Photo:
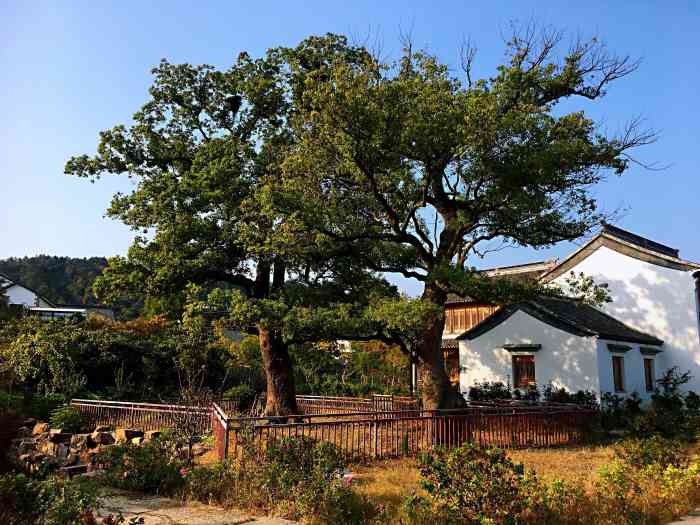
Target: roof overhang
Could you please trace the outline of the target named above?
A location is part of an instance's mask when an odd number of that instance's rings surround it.
[[[541,344],[522,343],[518,344],[504,344],[502,348],[510,352],[536,352],[541,349],[542,345]]]
[[[668,268],[684,271],[700,270],[700,264],[669,255],[643,247],[616,236],[606,231],[602,231],[581,247],[565,258],[539,278],[542,282],[550,282],[570,270],[601,247],[605,247],[622,254],[649,263]]]

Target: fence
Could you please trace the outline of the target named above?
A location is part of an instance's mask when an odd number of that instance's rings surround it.
[[[296,396],[297,405],[301,413],[305,415],[316,415],[332,413],[339,413],[344,414],[370,412],[387,412],[409,410],[414,410],[418,409],[417,401],[410,397],[386,395],[372,395],[371,398],[338,397],[326,396]]]
[[[172,404],[139,403],[97,400],[73,399],[70,404],[79,410],[85,423],[91,427],[99,425],[109,425],[117,427],[134,428],[145,430],[156,430],[184,425],[185,423],[203,433],[211,428],[210,414],[211,410],[209,407],[196,407]]]
[[[454,447],[466,442],[510,448],[546,447],[576,444],[586,437],[595,414],[593,410],[563,404],[491,403],[474,404],[465,409],[435,411],[414,409],[380,410],[384,406],[398,407],[415,404],[413,399],[376,396],[370,399],[336,398],[300,396],[298,403],[304,414],[282,418],[250,417],[230,417],[218,403],[205,407],[74,399],[71,404],[79,409],[89,425],[105,424],[153,430],[181,425],[184,420],[196,421],[202,432],[212,429],[220,459],[239,454],[245,440],[263,449],[278,438],[305,436],[322,441],[333,443],[341,449],[349,460],[410,456],[437,446]],[[373,410],[362,411],[367,405]]]
[[[118,427],[135,427],[147,430],[156,430],[182,424],[184,418],[191,418],[194,412],[196,418],[201,420],[200,425],[203,432],[211,428],[210,407],[195,407],[176,404],[128,402],[97,400],[73,399],[70,404],[79,409],[88,426],[107,425]],[[301,412],[306,415],[334,413],[351,414],[376,411],[384,412],[417,408],[415,400],[407,397],[375,395],[371,398],[330,397],[318,396],[297,396],[297,403]],[[239,407],[235,402],[219,399],[216,403],[222,414],[234,415]]]
[[[576,444],[584,439],[589,430],[594,412],[590,410],[558,406],[487,407],[483,406],[465,409],[440,411],[411,410],[407,411],[323,414],[296,416],[283,423],[264,418],[237,418],[228,420],[229,436],[227,446],[231,454],[237,455],[247,440],[262,449],[279,438],[304,436],[336,444],[350,461],[405,456],[411,456],[436,446],[455,447],[467,442],[511,448],[546,447]]]

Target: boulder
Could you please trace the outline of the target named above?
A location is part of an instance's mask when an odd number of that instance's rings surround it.
[[[49,433],[49,441],[56,443],[70,443],[72,439],[73,434],[65,432],[59,429],[52,429]]]
[[[27,438],[21,440],[17,445],[17,453],[21,455],[29,453],[35,451],[37,448],[37,442],[35,439]]]
[[[64,459],[68,457],[70,450],[68,445],[64,443],[58,443],[56,446],[56,457],[60,459]]]
[[[26,426],[21,426],[17,431],[16,435],[21,438],[27,437],[31,437],[33,434],[32,429]]]
[[[49,432],[50,427],[48,423],[43,422],[39,422],[34,425],[32,432],[33,435],[37,435]]]
[[[60,462],[62,466],[71,466],[77,464],[79,461],[79,456],[76,454],[68,454],[65,459],[64,459]]]
[[[143,444],[144,440],[144,437],[135,437],[130,440],[131,444],[139,446],[139,445]]]
[[[133,429],[117,428],[114,434],[117,442],[124,443],[130,441],[134,438],[143,437],[144,435],[143,431]]]
[[[115,439],[113,435],[109,432],[101,431],[95,431],[90,435],[90,439],[97,445],[109,445],[114,443]]]
[[[89,444],[91,441],[90,434],[84,433],[82,434],[76,434],[72,435],[70,442],[71,447],[75,449],[80,450],[88,448]]]

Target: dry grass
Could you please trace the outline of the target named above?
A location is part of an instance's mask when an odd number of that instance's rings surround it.
[[[550,449],[537,449],[515,450],[508,453],[513,461],[524,464],[525,468],[534,470],[540,479],[547,481],[559,479],[580,483],[589,488],[592,482],[596,478],[598,469],[613,458],[613,447],[609,445],[592,445],[572,448]]]
[[[612,458],[612,446],[583,446],[574,448],[515,450],[508,453],[514,461],[525,464],[526,469],[533,469],[544,481],[556,478],[583,483],[585,487],[590,487],[600,467]],[[352,469],[356,475],[355,488],[357,492],[366,496],[373,502],[386,508],[384,519],[390,521],[396,517],[405,497],[414,493],[422,494],[416,460],[411,458],[377,462],[371,465],[360,465]]]

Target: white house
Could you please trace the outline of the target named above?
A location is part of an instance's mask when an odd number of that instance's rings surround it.
[[[607,283],[613,301],[600,309],[561,299],[538,299],[500,309],[456,338],[459,342],[460,388],[465,394],[475,382],[498,380],[518,388],[534,382],[541,385],[549,383],[575,391],[580,389],[625,394],[636,392],[647,399],[661,373],[676,365],[681,372],[689,370],[694,377],[686,388],[700,391],[700,264],[682,260],[677,250],[606,224],[598,235],[568,257],[558,262],[537,277],[544,282],[563,284],[570,272],[583,273],[594,278],[597,283]]]
[[[26,308],[38,307],[47,308],[56,306],[31,289],[12,280],[6,276],[0,273],[0,290],[7,298],[9,304],[22,305]]]
[[[94,306],[74,305],[56,305],[40,295],[30,288],[17,282],[12,280],[4,274],[0,274],[0,293],[4,294],[9,305],[20,305],[34,315],[36,315],[45,320],[64,318],[72,317],[76,315],[86,318],[94,315],[98,315],[110,318],[114,318],[114,313],[110,308]]]

